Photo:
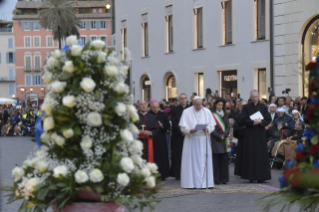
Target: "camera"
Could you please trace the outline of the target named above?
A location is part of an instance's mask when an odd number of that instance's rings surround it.
[[[287,93],[285,89],[283,92],[282,90],[282,94],[286,94]]]

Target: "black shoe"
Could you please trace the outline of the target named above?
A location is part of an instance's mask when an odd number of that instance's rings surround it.
[[[222,184],[226,184],[226,182],[222,182]]]
[[[249,183],[254,183],[254,180],[250,180]]]
[[[263,180],[257,180],[257,183],[265,183],[265,181]]]
[[[215,185],[220,185],[222,183],[218,182],[215,182]]]
[[[175,180],[180,180],[180,178],[178,177],[176,177]]]

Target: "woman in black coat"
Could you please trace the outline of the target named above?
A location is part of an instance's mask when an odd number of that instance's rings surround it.
[[[230,128],[228,117],[225,114],[225,101],[222,99],[217,99],[214,104],[214,108],[213,115],[214,119],[216,122],[215,130],[211,133],[211,137],[213,153],[213,160],[214,180],[216,185],[221,183],[225,184],[229,181],[228,158],[228,152],[230,151],[229,147],[226,141],[228,139]]]

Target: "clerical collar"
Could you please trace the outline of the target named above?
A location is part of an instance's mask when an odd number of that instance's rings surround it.
[[[147,112],[144,113],[140,112],[140,115],[141,113],[144,117],[147,113]]]

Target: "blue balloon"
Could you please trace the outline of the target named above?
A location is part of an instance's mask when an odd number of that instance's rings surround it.
[[[308,128],[307,127],[304,133],[305,137],[306,135],[306,140],[310,139],[317,134],[316,132]]]
[[[287,182],[284,177],[284,175],[281,175],[279,179],[280,184],[280,188],[283,188],[288,186]]]
[[[285,164],[285,167],[288,169],[291,165],[292,167],[293,161],[294,160],[288,160]]]
[[[70,49],[68,45],[65,45],[63,49],[62,48],[63,53],[64,51],[69,52],[70,52]]]
[[[296,152],[299,152],[305,149],[305,147],[302,143],[298,143],[296,150]]]
[[[316,160],[313,165],[316,169],[317,168],[319,167],[319,160]]]

